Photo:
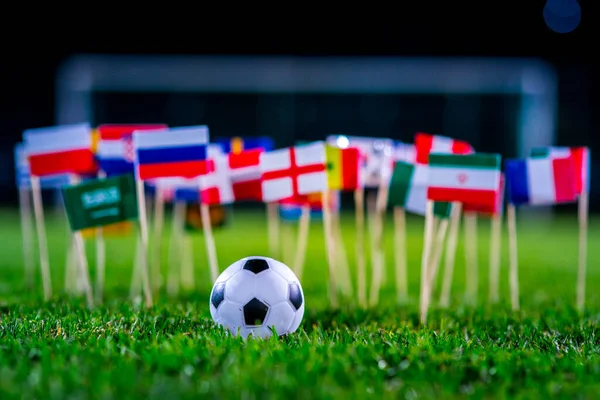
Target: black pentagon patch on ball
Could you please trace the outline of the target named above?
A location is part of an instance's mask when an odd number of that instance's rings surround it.
[[[267,315],[268,310],[268,306],[259,300],[254,298],[246,304],[243,308],[244,319],[246,326],[260,326],[264,321]]]
[[[250,259],[245,262],[243,268],[245,270],[255,273],[253,274],[257,274],[265,270],[269,269],[269,265],[267,261],[263,259]]]
[[[296,310],[297,310],[302,306],[303,302],[303,297],[300,288],[298,284],[293,283],[289,285],[289,300]]]
[[[223,302],[225,295],[225,283],[219,283],[214,286],[213,291],[211,295],[211,301],[212,305],[216,308]]]

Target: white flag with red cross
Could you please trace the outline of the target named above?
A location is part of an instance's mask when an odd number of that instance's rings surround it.
[[[263,201],[268,202],[277,201],[324,191],[328,189],[327,182],[325,142],[319,141],[311,143],[263,153],[260,156],[260,165]]]
[[[199,177],[200,193],[200,199],[203,204],[211,205],[230,204],[234,202],[235,200],[228,162],[228,158],[225,156],[216,156],[212,158],[214,165],[213,171]]]
[[[218,204],[230,204],[234,202],[245,201],[262,201],[261,174],[259,164],[260,154],[264,151],[261,149],[253,149],[237,153],[221,154],[214,154],[211,158],[214,163],[214,171],[204,176],[199,179],[201,189],[200,193],[201,201],[205,204],[213,205]]]

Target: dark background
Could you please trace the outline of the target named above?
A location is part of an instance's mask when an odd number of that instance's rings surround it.
[[[147,5],[147,10],[137,10],[133,13],[107,5],[105,10],[49,10],[47,15],[39,9],[18,14],[6,13],[0,33],[4,39],[0,68],[0,146],[3,154],[9,154],[25,128],[54,125],[54,80],[57,67],[70,55],[82,53],[129,54],[268,54],[308,56],[349,55],[533,57],[539,57],[554,64],[559,74],[559,145],[586,145],[591,146],[593,161],[600,162],[593,151],[600,148],[600,103],[597,94],[600,89],[597,55],[599,46],[596,37],[600,20],[591,1],[580,1],[583,20],[573,32],[562,34],[554,32],[547,27],[542,14],[545,1],[471,2],[443,2],[423,1],[416,4],[357,3],[353,4],[279,4],[272,6],[226,4],[226,10],[216,11],[201,3],[189,8],[169,9],[166,4]],[[511,152],[503,148],[498,149],[499,135],[507,134],[493,119],[487,122],[482,114],[482,132],[475,141],[476,148]],[[139,121],[140,117],[124,115],[122,108],[109,114],[105,111],[118,102],[128,103],[125,98],[115,99],[105,96],[98,100],[97,123]],[[1,187],[0,201],[5,203],[17,200],[14,186]],[[343,123],[344,107],[340,99],[338,115],[330,118],[330,126],[323,126],[324,132]],[[13,176],[12,161],[3,160],[1,174]],[[414,129],[437,131],[436,120],[429,126]],[[488,108],[507,106],[496,104],[498,100],[488,99]],[[296,129],[306,133],[312,127],[299,125]],[[402,139],[409,139],[414,132],[402,132]],[[598,209],[599,205],[592,192],[592,204]],[[303,132],[295,139],[311,139]],[[318,137],[322,133],[311,130],[311,134]],[[175,124],[182,121],[159,121]],[[157,108],[163,103],[157,98]]]

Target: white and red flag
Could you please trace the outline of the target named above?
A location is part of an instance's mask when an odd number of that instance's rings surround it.
[[[92,149],[92,143],[91,128],[89,124],[75,124],[42,128],[30,129],[23,132],[25,151],[29,161],[30,172],[32,176],[42,177],[70,173],[80,175],[96,175],[97,166]]]
[[[257,148],[228,154],[228,165],[235,201],[262,201],[262,191],[260,161],[260,157],[264,150]]]
[[[199,177],[200,195],[200,199],[203,204],[212,205],[232,204],[235,200],[229,169],[227,157],[221,156],[217,156],[212,159],[213,167],[212,171]]]
[[[322,192],[328,189],[327,182],[325,142],[319,141],[311,143],[263,153],[260,156],[260,168],[262,179],[262,191],[263,201],[268,202],[276,201],[303,196],[317,192]]]
[[[442,154],[466,155],[475,153],[474,148],[467,142],[453,139],[448,137],[419,132],[415,134],[416,163],[421,164],[429,164],[429,155],[433,153]]]

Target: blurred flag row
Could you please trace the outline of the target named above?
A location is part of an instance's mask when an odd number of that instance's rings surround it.
[[[505,189],[510,204],[550,205],[576,201],[578,196],[589,189],[590,154],[588,147],[557,147],[533,149],[528,159],[506,159],[504,173],[500,154],[477,153],[470,143],[438,135],[416,133],[413,144],[398,142],[391,139],[341,135],[332,135],[323,140],[275,150],[273,141],[266,137],[236,138],[218,138],[211,143],[208,126],[169,127],[161,124],[123,125],[102,125],[94,129],[87,123],[25,130],[22,141],[15,148],[16,178],[18,187],[30,187],[32,176],[38,177],[42,188],[62,187],[69,184],[69,177],[74,176],[91,180],[128,175],[154,189],[159,188],[173,201],[199,202],[213,206],[250,201],[279,203],[282,218],[292,220],[299,218],[301,207],[308,204],[316,217],[322,209],[321,192],[330,191],[337,193],[330,207],[339,207],[338,193],[385,186],[389,187],[388,203],[419,215],[424,215],[427,200],[435,201],[435,213],[443,218],[449,216],[452,201],[462,203],[465,210],[492,215],[502,213]]]

